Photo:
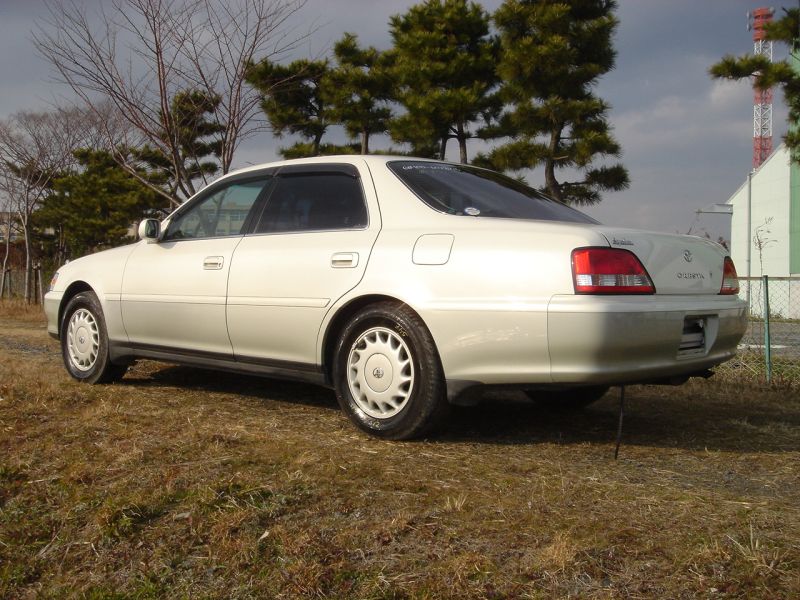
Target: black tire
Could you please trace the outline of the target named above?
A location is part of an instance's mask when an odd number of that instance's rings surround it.
[[[572,412],[584,409],[595,402],[599,400],[608,392],[610,386],[590,386],[564,390],[552,391],[534,390],[526,391],[527,396],[543,408],[553,412]]]
[[[401,440],[419,437],[433,430],[447,414],[449,406],[446,397],[446,386],[440,361],[432,336],[418,315],[405,305],[392,302],[381,302],[367,307],[353,317],[343,331],[334,353],[333,380],[338,401],[343,411],[357,427],[374,436],[386,439]],[[391,398],[392,404],[384,403],[385,398]],[[381,345],[386,348],[386,352],[381,352]],[[355,380],[360,378],[364,386]]]
[[[122,377],[127,370],[127,366],[113,364],[110,359],[107,330],[101,305],[95,293],[90,290],[78,294],[71,298],[66,306],[60,329],[60,336],[62,356],[66,369],[74,379],[91,384],[112,382]]]

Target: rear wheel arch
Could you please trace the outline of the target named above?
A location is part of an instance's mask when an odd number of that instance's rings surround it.
[[[331,377],[339,404],[346,416],[359,428],[371,435],[386,439],[405,440],[425,435],[442,423],[448,413],[449,407],[446,396],[446,384],[436,344],[427,326],[418,313],[406,304],[393,298],[365,304],[346,321],[343,329],[334,337],[335,343],[330,365]]]
[[[373,304],[388,302],[393,302],[412,310],[423,323],[425,322],[421,315],[405,302],[394,297],[386,295],[375,294],[355,298],[339,308],[334,316],[329,322],[323,339],[322,366],[326,382],[333,384],[333,373],[334,355],[337,342],[350,321],[353,317],[367,307]]]

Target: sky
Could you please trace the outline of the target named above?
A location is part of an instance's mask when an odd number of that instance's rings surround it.
[[[729,237],[730,216],[695,212],[712,204],[725,202],[746,179],[752,160],[752,91],[748,82],[719,82],[708,77],[708,68],[726,54],[752,53],[752,34],[747,31],[746,12],[765,4],[743,0],[620,0],[617,15],[620,21],[614,42],[618,54],[616,68],[600,80],[596,93],[611,105],[609,120],[623,151],[621,162],[628,168],[632,184],[628,190],[604,194],[601,204],[583,210],[605,224],[652,230]],[[0,0],[0,120],[19,110],[46,109],[55,97],[69,95],[66,89],[52,81],[51,69],[35,52],[30,33],[45,12],[43,0]],[[297,32],[314,29],[314,33],[296,49],[294,58],[325,55],[345,31],[357,33],[362,44],[389,48],[388,20],[391,15],[404,13],[414,0],[309,0],[291,23]],[[244,145],[236,159],[237,167],[277,159],[277,147],[291,143],[266,133]],[[775,147],[786,129],[786,111],[780,93],[775,93],[774,118]],[[540,186],[544,178],[540,169],[525,174],[529,183]],[[501,4],[501,0],[484,0],[481,4],[491,13]],[[775,46],[775,59],[784,58],[787,49]],[[469,149],[471,156],[481,147],[473,141]],[[74,0],[96,5],[107,0]],[[791,3],[771,3],[778,11]],[[453,141],[448,157],[457,158]],[[381,147],[380,139],[371,146]]]

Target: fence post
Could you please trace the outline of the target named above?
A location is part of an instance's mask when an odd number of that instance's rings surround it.
[[[771,348],[770,329],[769,287],[769,280],[767,275],[763,275],[764,312],[764,336],[765,356],[766,376],[767,384],[771,383],[772,373]]]
[[[37,263],[36,268],[36,273],[37,285],[36,289],[37,293],[37,305],[43,305],[44,294],[43,291],[43,281],[42,279],[43,271],[41,263]]]

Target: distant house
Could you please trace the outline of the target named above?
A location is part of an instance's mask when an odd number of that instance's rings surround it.
[[[760,167],[752,172],[726,203],[733,207],[731,230],[731,254],[740,276],[758,277],[765,275],[776,277],[800,276],[800,167],[790,164],[789,150],[782,143]]]

